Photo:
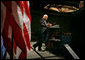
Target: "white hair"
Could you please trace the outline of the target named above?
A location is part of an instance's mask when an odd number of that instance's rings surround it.
[[[48,16],[49,15],[45,14],[42,16],[45,17],[45,16],[48,17]]]

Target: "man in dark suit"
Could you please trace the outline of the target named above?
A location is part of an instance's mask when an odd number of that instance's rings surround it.
[[[48,20],[48,15],[46,13],[45,15],[42,16],[44,17],[40,20],[40,24],[39,35],[39,39],[37,43],[33,45],[34,49],[38,46],[38,50],[41,51],[42,49],[41,48],[43,40],[45,40],[44,37],[46,35],[44,35],[47,28],[48,27],[52,26],[52,24],[46,22],[47,18]]]
[[[80,1],[79,6],[79,10],[78,10],[74,12],[73,12],[72,16],[73,16],[71,21],[70,28],[72,35],[71,44],[70,45],[74,50],[79,57],[81,58],[83,54],[84,51],[83,50],[84,45],[85,43],[84,44],[85,38],[84,34],[85,36],[84,32],[85,30],[84,29],[85,25],[83,24],[85,24],[84,19],[85,21],[84,17],[85,19],[84,15],[85,17],[84,11],[85,13],[84,6],[84,1]]]

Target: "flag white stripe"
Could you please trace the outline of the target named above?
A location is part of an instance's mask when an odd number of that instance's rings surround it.
[[[30,41],[31,39],[31,25],[29,17],[26,15],[25,11],[24,9],[24,14],[23,16],[20,8],[15,1],[12,1],[12,14],[15,20],[18,25],[22,30],[22,35],[23,33],[23,21],[25,24],[29,35]],[[1,8],[3,12],[0,14],[3,14],[2,20],[6,20],[5,19],[6,12],[6,8],[2,2],[1,1],[2,6],[1,4]],[[17,47],[15,56],[18,60],[20,54],[22,51],[17,45]],[[10,25],[9,27],[8,30],[9,28],[8,33],[8,37],[11,38],[12,37],[11,33],[12,35],[12,29]],[[27,44],[26,46],[27,50],[27,53],[29,53],[29,51],[27,47]],[[3,22],[2,26],[3,24],[4,26],[4,21]],[[25,43],[26,44],[26,42],[24,39]],[[29,5],[29,4],[28,3],[28,5]],[[2,28],[1,27],[1,29],[2,29]],[[24,35],[23,36],[24,38]]]
[[[29,36],[30,41],[31,39],[31,25],[29,17],[28,18],[25,12],[24,13],[23,20],[26,26],[26,28],[28,32]]]
[[[25,11],[25,8],[24,11],[23,22],[24,22],[29,35],[29,39],[31,40],[31,25],[30,20]],[[27,57],[29,53],[30,52],[28,48],[27,47],[26,45],[27,51]],[[29,5],[29,0],[28,2],[28,7]]]
[[[23,18],[18,15],[22,15],[20,13],[18,14],[19,11],[18,10],[19,7],[15,1],[12,1],[12,11],[13,17],[14,17],[16,22],[21,29],[21,22],[19,21],[23,20],[19,18]]]
[[[21,51],[22,52],[20,48],[17,46],[16,50],[16,54],[15,55],[16,59],[18,59],[20,55]]]
[[[15,1],[12,1],[12,13],[14,17],[16,22],[21,29],[22,31],[23,29],[23,20],[22,13],[20,9],[20,8]],[[17,45],[16,50],[16,54],[13,55],[15,55],[15,59],[18,59],[22,51]],[[25,40],[24,39],[24,41],[25,41]]]
[[[28,2],[29,9],[30,8],[30,4],[28,0],[27,2]]]
[[[14,0],[12,3],[12,12],[17,24],[19,25],[22,30],[22,32],[24,39],[25,45],[26,43],[26,42],[23,31],[23,22],[24,22],[29,35],[29,39],[31,40],[31,25],[29,17],[26,15],[25,11],[24,9],[24,13],[23,16],[20,8],[16,3]],[[17,47],[16,51],[17,51],[15,55],[16,55],[16,59],[18,59],[21,52],[21,51],[19,47]],[[29,52],[29,51],[27,47],[27,46],[26,44],[27,52],[28,54]],[[18,53],[18,51],[19,51],[19,52]],[[27,54],[27,56],[28,56],[28,55]]]

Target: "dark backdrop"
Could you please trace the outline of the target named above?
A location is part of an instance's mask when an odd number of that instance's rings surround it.
[[[80,12],[83,12],[81,13],[72,13],[74,14],[70,13],[73,15],[67,16],[60,16],[48,14],[49,18],[48,17],[49,22],[59,24],[62,28],[64,32],[71,32],[72,33],[72,37],[71,44],[70,45],[73,49],[78,55],[78,57],[79,55],[81,59],[82,55],[83,54],[81,54],[84,48],[84,10]],[[43,1],[39,0],[38,2],[34,0],[35,1],[30,1],[31,5],[30,6],[31,15],[32,21],[31,27],[32,31],[32,40],[37,40],[37,35],[39,28],[39,21],[42,17],[44,13],[43,11],[43,7],[49,3],[53,4],[54,3],[61,4],[59,3],[63,4],[66,4],[73,5],[77,7],[78,7],[79,1],[55,1],[57,0],[54,1],[50,0],[49,2],[44,0]]]

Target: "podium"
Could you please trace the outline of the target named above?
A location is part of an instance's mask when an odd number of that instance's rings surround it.
[[[62,50],[64,51],[65,49],[64,49],[64,44],[69,44],[71,42],[71,36],[64,35],[62,34],[62,28],[59,25],[55,25],[48,28],[47,29],[46,31],[47,31],[47,35],[46,38],[47,38],[47,41],[46,41],[47,43],[46,49],[51,51],[54,51],[55,53],[58,52]],[[57,50],[57,51],[56,50]],[[56,51],[56,52],[55,52]]]
[[[54,25],[52,26],[47,28],[45,32],[46,32],[46,36],[48,39],[52,39],[53,37],[56,33],[57,32],[61,32],[62,31],[60,26],[58,25]]]

